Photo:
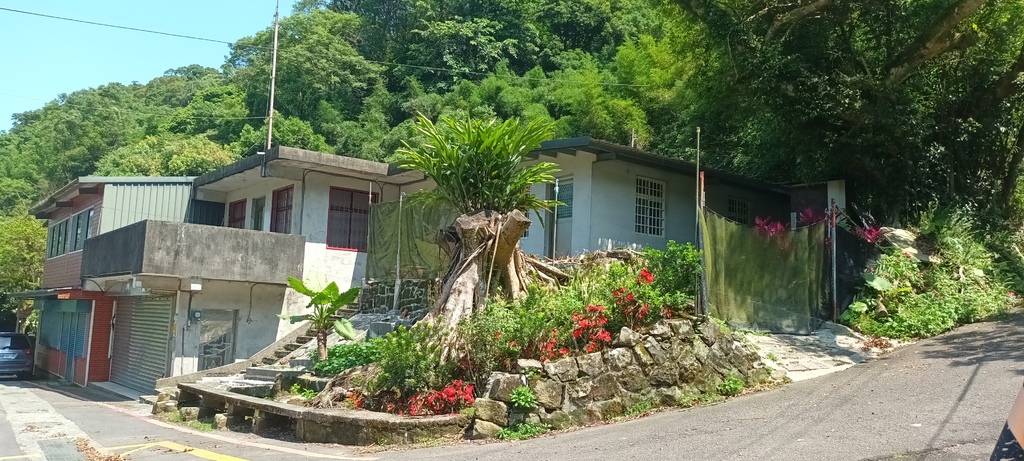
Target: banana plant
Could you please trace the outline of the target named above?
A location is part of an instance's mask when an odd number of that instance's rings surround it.
[[[312,313],[293,316],[289,316],[278,314],[279,317],[292,323],[303,321],[309,321],[315,329],[319,360],[325,360],[327,356],[327,334],[332,325],[332,316],[340,309],[350,304],[356,300],[360,291],[361,287],[354,287],[342,293],[336,283],[332,282],[320,291],[316,291],[309,288],[299,279],[288,277],[289,286],[297,292],[310,298],[307,308],[313,308]],[[351,323],[346,320],[333,322],[334,329],[343,337],[347,339],[353,339],[355,335]]]

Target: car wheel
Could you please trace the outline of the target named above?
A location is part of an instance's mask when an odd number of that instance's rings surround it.
[[[34,377],[34,373],[31,371],[27,372],[21,372],[16,375],[18,379],[23,380],[32,380]]]

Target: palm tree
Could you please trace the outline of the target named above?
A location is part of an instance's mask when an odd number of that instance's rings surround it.
[[[553,183],[558,167],[548,161],[526,166],[521,165],[529,153],[552,135],[552,124],[535,120],[525,124],[513,119],[503,122],[442,118],[437,125],[420,115],[416,128],[424,141],[399,150],[402,167],[420,171],[436,183],[435,189],[418,193],[417,199],[452,206],[461,213],[453,225],[457,242],[447,249],[453,263],[445,279],[441,294],[428,320],[437,322],[452,334],[459,320],[484,306],[493,281],[501,286],[505,295],[515,299],[525,292],[528,273],[533,272],[544,280],[564,279],[565,275],[553,268],[525,256],[519,246],[519,241],[532,222],[525,215],[530,211],[550,209],[557,202],[538,198],[530,192],[531,185]]]

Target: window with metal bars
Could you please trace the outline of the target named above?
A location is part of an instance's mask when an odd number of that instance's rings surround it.
[[[749,225],[750,223],[750,218],[749,214],[750,206],[748,201],[735,197],[730,196],[728,199],[727,214],[727,218],[738,223]]]
[[[635,219],[635,231],[640,234],[662,237],[664,234],[665,186],[664,182],[641,177],[636,177]]]
[[[556,212],[557,219],[573,218],[573,194],[574,190],[572,182],[559,184],[559,190],[557,196],[557,200],[565,205],[558,205]]]

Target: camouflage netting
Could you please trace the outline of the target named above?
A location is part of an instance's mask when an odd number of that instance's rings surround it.
[[[731,221],[708,210],[703,219],[707,276],[708,303],[711,315],[738,327],[782,333],[809,333],[819,326],[824,315],[822,308],[825,296],[825,243],[826,223],[822,222],[794,230],[782,230],[773,235]]]
[[[450,262],[447,256],[436,243],[439,234],[450,227],[459,213],[453,209],[444,207],[428,207],[407,201],[400,206],[398,201],[371,205],[369,246],[366,275],[367,279],[394,279],[398,255],[401,250],[401,278],[426,279],[442,277],[448,269]]]

